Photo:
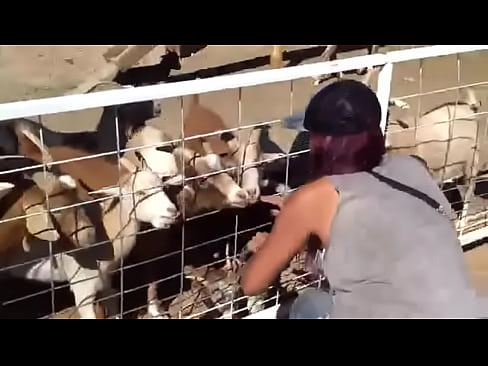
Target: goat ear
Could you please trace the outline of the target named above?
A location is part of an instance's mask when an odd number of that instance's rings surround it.
[[[25,151],[21,151],[22,155],[30,156],[29,152],[39,151],[43,155],[43,159],[47,162],[52,162],[53,159],[48,150],[41,142],[39,138],[24,125],[21,124],[15,129],[19,139],[19,148]]]
[[[41,171],[42,172],[36,172],[32,175],[32,179],[38,187],[42,190],[47,193],[51,193],[53,190],[55,186],[56,182],[56,178],[53,174],[49,172],[45,172]]]
[[[59,178],[60,183],[66,188],[71,189],[76,189],[77,187],[77,183],[75,179],[71,176],[66,174],[67,175],[61,175]]]
[[[60,236],[53,223],[50,215],[47,211],[47,207],[43,204],[34,204],[29,199],[23,203],[24,207],[24,210],[27,215],[34,215],[26,217],[26,228],[29,234],[36,238],[41,240],[54,242],[58,240]]]
[[[156,150],[161,152],[172,153],[174,151],[175,147],[173,144],[169,144],[169,145],[160,146],[156,148]]]
[[[481,102],[477,97],[475,90],[471,87],[467,87],[465,88],[461,88],[460,91],[460,99],[467,103],[471,105],[475,105],[479,103],[481,104]]]
[[[16,186],[12,183],[6,182],[0,182],[0,191],[9,190],[15,187]]]
[[[0,182],[0,198],[2,198],[12,190],[15,186],[14,184],[7,182]]]
[[[90,192],[88,193],[93,196],[100,197],[115,196],[119,194],[119,187],[109,187],[107,188],[102,188],[102,189]]]

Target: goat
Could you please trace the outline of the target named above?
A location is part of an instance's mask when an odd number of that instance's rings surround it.
[[[379,48],[384,45],[328,45],[326,49],[320,57],[322,61],[332,61],[337,59],[338,53],[355,51],[356,50],[367,49],[369,55],[373,54],[378,52]],[[314,85],[318,85],[334,77],[338,78],[342,78],[344,73],[340,72],[341,73],[337,73],[329,75],[324,75],[314,78]],[[367,71],[366,67],[360,69],[355,72],[359,75],[364,75]]]
[[[19,217],[23,214],[29,215],[34,214],[25,218],[6,222],[0,226],[0,236],[10,239],[9,233],[18,232],[17,228],[24,226],[25,230],[41,240],[48,241],[57,241],[60,237],[51,217],[56,217],[57,213],[48,213],[44,203],[47,195],[59,194],[61,198],[52,197],[58,205],[64,201],[67,205],[78,200],[71,191],[76,188],[76,182],[68,175],[56,177],[52,173],[43,171],[42,167],[36,166],[38,162],[21,156],[0,156],[0,166],[2,172],[8,171],[0,175],[0,181],[12,184],[15,188],[10,195],[3,195],[0,204],[0,217],[4,219]],[[90,240],[81,240],[76,236],[77,232],[74,232],[74,236],[70,238],[77,247],[89,245]],[[16,246],[17,240],[5,240],[3,250],[8,249],[9,242]],[[24,250],[29,251],[28,245],[24,237]],[[32,169],[26,170],[29,166]]]
[[[481,120],[477,113],[481,104],[472,88],[461,88],[460,93],[460,99],[457,103],[448,102],[438,106],[422,114],[418,121],[409,123],[405,119],[399,123],[390,123],[386,141],[387,149],[394,153],[407,153],[415,155],[423,159],[434,177],[439,183],[452,203],[454,208],[462,218],[460,226],[466,223],[469,204],[475,193],[475,184],[469,184],[463,200],[456,184],[471,178],[479,177],[487,167],[488,161],[486,154],[486,149],[477,147],[478,142],[483,147],[483,142],[480,138],[481,123],[486,123],[486,119]],[[416,129],[408,129],[412,124]]]
[[[240,144],[235,136],[230,133],[224,133],[220,136],[212,136],[201,139],[191,139],[194,135],[205,134],[218,131],[226,128],[220,116],[213,111],[200,105],[196,96],[184,121],[185,131],[185,137],[191,140],[185,141],[184,148],[177,147],[173,144],[163,144],[171,138],[153,126],[145,126],[133,133],[127,144],[128,151],[123,156],[142,168],[148,168],[163,178],[174,177],[184,172],[189,177],[217,172],[229,168],[236,168],[242,163],[246,164],[256,162],[258,155],[257,145],[253,140],[257,140],[256,134],[259,130],[253,131],[250,142],[245,146]],[[188,195],[191,205],[187,207],[189,212],[199,212],[210,209],[219,209],[226,206],[237,207],[244,207],[248,204],[256,202],[259,195],[257,168],[253,167],[247,167],[242,174],[242,184],[244,190],[225,172],[220,173],[191,184],[186,185],[184,193]],[[209,184],[203,186],[204,181]]]
[[[389,120],[386,138],[386,146],[388,151],[394,153],[406,153],[417,156],[424,160],[429,169],[437,180],[455,210],[462,210],[465,218],[468,208],[467,204],[474,193],[474,185],[470,185],[463,202],[455,182],[473,176],[478,176],[488,164],[488,157],[479,153],[475,147],[478,142],[478,118],[476,114],[480,106],[480,102],[476,98],[474,91],[470,88],[462,88],[461,97],[457,103],[446,103],[422,114],[417,122],[409,122],[405,119],[401,120]],[[290,152],[308,149],[308,134],[303,127],[304,112],[286,118],[283,122],[286,127],[301,131],[297,137],[300,148]],[[304,161],[308,159],[309,154],[305,153],[294,159],[290,159],[290,172],[293,165],[299,169],[293,175],[289,173],[289,179],[298,179],[299,184],[294,184],[293,188],[306,182],[307,173],[303,168],[307,166]],[[267,165],[263,174],[267,178],[272,177],[282,185],[284,181],[284,164]],[[390,99],[390,106],[397,106],[403,109],[408,109],[408,104],[398,100]],[[370,72],[363,82],[367,83],[371,74]],[[409,129],[413,125],[417,125],[416,129]],[[472,171],[473,165],[478,167]],[[285,187],[280,190],[290,189]],[[488,150],[482,149],[482,153]]]
[[[199,212],[204,209],[222,208],[228,205],[239,207],[240,201],[236,200],[233,195],[237,191],[242,191],[227,174],[220,174],[206,179],[212,186],[205,189],[205,195],[201,191],[197,180],[191,190],[192,194],[191,198],[184,201],[188,212]],[[92,171],[96,170],[100,172],[99,176],[86,175],[80,180],[84,186],[91,190],[114,184],[113,177],[117,175],[118,166],[104,164],[103,168],[90,165],[90,159],[69,163],[64,163],[59,167],[79,178],[81,171]],[[174,156],[168,152],[155,148],[142,148],[135,151],[128,151],[124,156],[134,161],[139,155],[138,161],[141,157],[147,165],[163,177],[171,176],[175,174],[174,166],[175,162]],[[220,165],[216,167],[219,160],[216,155],[208,155],[201,157],[195,157],[193,153],[186,151],[185,165],[194,169],[193,175],[208,174],[220,169]],[[151,126],[145,126],[133,134],[128,143],[128,147],[160,143],[164,138],[163,134]],[[79,153],[73,154],[74,150],[64,146],[52,146],[49,152],[60,156],[62,160],[79,157]],[[33,131],[36,125],[29,122],[17,121],[16,126],[21,126]],[[229,192],[228,197],[219,194],[219,192]],[[98,183],[99,179],[103,179],[103,184]],[[173,152],[178,155],[178,148]],[[187,194],[188,188],[182,193]]]
[[[210,154],[217,154],[221,159],[223,169],[242,167],[256,162],[260,154],[257,142],[259,138],[260,129],[254,129],[251,133],[249,141],[245,144],[239,141],[233,133],[229,132],[198,138],[191,138],[195,136],[226,130],[227,128],[222,118],[214,111],[200,104],[199,95],[194,95],[187,115],[184,120],[184,137],[190,139],[185,142],[185,147],[201,155]],[[240,185],[244,188],[245,192],[235,192],[236,196],[255,204],[260,195],[259,182],[259,177],[257,167],[246,167],[242,172],[239,172],[240,178]]]
[[[178,216],[178,212],[161,187],[161,181],[157,175],[148,171],[140,171],[126,159],[121,158],[120,174],[118,165],[102,158],[92,158],[62,163],[58,166],[59,170],[74,177],[91,196],[102,197],[112,196],[109,200],[101,202],[101,207],[103,214],[103,225],[108,237],[112,241],[113,256],[111,260],[99,260],[99,268],[104,279],[102,284],[99,277],[87,282],[84,287],[85,295],[93,297],[100,288],[107,290],[108,275],[109,271],[117,269],[122,259],[127,256],[134,247],[136,239],[135,235],[139,230],[140,222],[146,222],[157,228],[167,228],[175,222]],[[29,125],[19,125],[19,149],[27,156],[39,161],[45,156],[52,161],[65,160],[88,156],[87,152],[64,146],[52,147],[48,149],[41,145],[40,141],[29,129]],[[119,194],[119,189],[123,196],[113,196]]]
[[[29,179],[21,174],[11,175],[7,178],[13,181],[11,190],[7,195],[3,189],[1,201],[2,219],[7,221],[0,224],[0,266],[9,268],[2,268],[3,275],[9,274],[14,277],[46,282],[53,281],[68,281],[75,298],[75,302],[84,316],[95,315],[94,308],[83,304],[86,299],[84,294],[82,281],[94,274],[87,275],[87,271],[80,267],[80,263],[93,266],[95,260],[84,252],[76,251],[66,254],[62,252],[90,246],[95,242],[96,236],[95,228],[85,208],[81,206],[72,206],[81,202],[76,191],[76,182],[69,176],[56,176],[48,172],[35,171]],[[32,166],[34,161],[18,156],[12,164],[22,167]],[[49,245],[42,245],[37,241],[52,241],[54,257],[49,258]],[[38,215],[25,218],[21,216],[36,214]],[[2,165],[5,165],[6,159],[1,159]],[[49,200],[46,208],[46,195]]]

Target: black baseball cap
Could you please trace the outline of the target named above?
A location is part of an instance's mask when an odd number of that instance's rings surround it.
[[[340,80],[326,86],[313,96],[306,109],[303,118],[303,128],[311,132],[326,135],[349,135],[379,128],[381,119],[381,107],[378,99],[374,91],[361,82],[353,80]]]

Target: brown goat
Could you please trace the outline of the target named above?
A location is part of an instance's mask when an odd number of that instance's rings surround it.
[[[92,245],[96,239],[96,230],[84,207],[77,205],[80,201],[76,192],[76,184],[74,180],[67,177],[61,178],[46,172],[46,178],[43,182],[44,173],[40,172],[34,179],[37,185],[32,181],[19,179],[12,190],[2,198],[2,205],[5,212],[2,219],[13,219],[0,224],[0,266],[7,267],[2,272],[17,277],[46,282],[54,281],[59,282],[69,281],[77,307],[85,301],[82,281],[88,277],[84,266],[96,266],[96,259],[90,256],[90,253],[73,252],[67,255],[64,251]],[[53,257],[49,256],[50,246],[37,243],[39,239],[45,241],[53,241]],[[79,310],[85,314],[94,314],[91,307],[82,306]],[[34,213],[39,214],[31,217],[15,219],[18,216],[23,216]],[[47,206],[46,195],[50,201]],[[45,212],[48,208],[54,211]],[[79,264],[84,261],[83,267]]]
[[[261,131],[260,129],[254,129],[251,133],[250,140],[246,143],[241,143],[238,139],[236,135],[230,132],[225,132],[205,137],[191,139],[185,142],[185,147],[201,155],[214,154],[220,157],[220,163],[221,169],[237,168],[257,162],[260,154],[257,142]],[[194,95],[187,115],[184,120],[184,135],[185,139],[204,134],[214,133],[228,129],[224,121],[220,115],[214,111],[200,104],[199,95]],[[260,193],[258,172],[256,167],[248,167],[232,172],[223,174],[239,177],[237,180],[245,192],[239,192],[239,197],[249,203],[255,203],[259,197]]]
[[[23,180],[16,182],[15,188],[2,202],[7,208],[1,219],[6,221],[0,224],[0,255],[4,256],[9,254],[12,249],[15,253],[18,248],[19,243],[24,242],[25,247],[27,237],[33,237],[45,241],[58,241],[61,237],[62,249],[69,250],[90,245],[94,239],[94,235],[90,231],[93,226],[82,209],[69,207],[60,211],[48,212],[46,196],[49,200],[49,209],[57,209],[81,202],[76,193],[76,185],[74,181],[56,177],[50,173],[46,173],[48,178],[42,183],[44,173],[40,172],[35,174],[34,180]],[[86,228],[88,237],[82,238]]]

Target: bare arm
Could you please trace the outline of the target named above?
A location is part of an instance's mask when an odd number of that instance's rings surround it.
[[[338,201],[338,196],[334,188],[326,180],[322,179],[306,186],[294,193],[285,203],[275,222],[272,231],[267,237],[265,242],[244,268],[242,276],[241,285],[245,295],[255,295],[263,292],[287,265],[292,258],[303,249],[309,235],[313,233],[319,236],[324,244],[327,240],[331,222],[335,213]]]

